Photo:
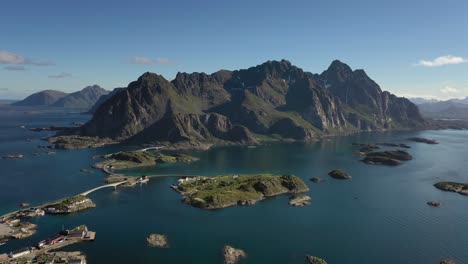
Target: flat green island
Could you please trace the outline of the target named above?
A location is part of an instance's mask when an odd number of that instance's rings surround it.
[[[106,159],[105,161],[95,164],[94,167],[104,169],[104,168],[113,169],[125,169],[137,167],[149,166],[153,166],[157,164],[171,163],[184,162],[192,162],[198,160],[198,158],[179,153],[165,154],[158,151],[148,150],[139,150],[135,151],[123,151],[106,155],[100,157]]]
[[[101,147],[106,145],[115,144],[119,143],[109,138],[103,138],[83,136],[73,135],[63,135],[61,136],[56,136],[48,138],[48,142],[52,144],[49,148],[58,149],[73,149],[94,148]]]
[[[228,175],[209,177],[200,177],[181,179],[172,187],[177,191],[182,194],[184,202],[195,207],[206,209],[215,209],[224,208],[237,205],[251,205],[268,197],[289,193],[298,193],[305,192],[309,190],[308,186],[299,177],[291,175],[253,174],[251,175]]]
[[[439,189],[444,191],[448,191],[458,193],[464,195],[468,195],[468,183],[447,182],[446,182],[439,182],[433,185]]]

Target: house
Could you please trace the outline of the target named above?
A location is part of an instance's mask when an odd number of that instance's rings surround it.
[[[85,235],[85,231],[81,230],[79,231],[70,231],[68,235],[68,239],[82,239]]]
[[[30,249],[26,247],[27,248],[24,248],[11,252],[9,255],[10,258],[17,258],[25,255],[30,253]]]
[[[65,237],[61,236],[57,237],[48,241],[48,244],[53,245],[57,243],[62,242],[64,241]]]
[[[46,240],[41,240],[43,241],[38,242],[38,248],[42,248],[42,247],[46,246],[47,242]]]
[[[91,231],[87,231],[85,234],[85,237],[84,235],[83,240],[88,240],[93,241],[95,238],[96,232]]]

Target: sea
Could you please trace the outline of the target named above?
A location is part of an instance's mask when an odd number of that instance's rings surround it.
[[[435,264],[448,257],[458,263],[468,263],[468,196],[437,190],[432,184],[441,181],[468,182],[468,131],[452,130],[432,131],[373,132],[333,138],[311,143],[271,143],[254,147],[239,146],[215,147],[207,151],[191,151],[186,153],[200,158],[198,162],[138,168],[124,171],[130,175],[207,175],[264,173],[293,174],[302,178],[311,189],[306,194],[312,197],[312,205],[304,207],[288,206],[289,195],[283,195],[261,201],[252,206],[234,207],[216,210],[203,210],[181,203],[181,196],[169,187],[177,181],[178,177],[158,177],[145,184],[133,188],[103,189],[88,195],[97,204],[96,208],[64,216],[46,216],[32,220],[38,227],[38,233],[26,239],[13,240],[0,247],[0,255],[25,246],[35,246],[38,241],[54,236],[63,228],[71,228],[84,224],[97,233],[95,241],[64,247],[63,251],[83,251],[90,263],[223,263],[222,249],[226,244],[244,250],[248,255],[239,263],[305,263],[305,255],[317,256],[332,264],[393,264],[397,263],[418,264]],[[45,139],[55,133],[49,131],[33,132],[24,128],[51,126],[73,126],[72,122],[86,122],[92,116],[81,114],[79,110],[55,108],[36,108],[1,106],[0,111],[0,156],[22,154],[24,159],[0,159],[0,215],[18,209],[23,202],[35,205],[73,195],[103,184],[104,173],[90,167],[97,161],[92,157],[121,150],[138,149],[142,146],[110,146],[101,148],[74,150],[48,150]],[[409,144],[413,159],[395,167],[363,164],[352,142],[371,143],[384,142]],[[166,234],[169,240],[170,248],[153,248],[146,245],[146,237],[152,233]],[[335,169],[342,169],[353,175],[351,180],[331,179],[326,173]],[[409,141],[409,137],[423,137],[437,140],[441,144],[431,145]],[[309,180],[313,177],[324,178],[325,182],[317,184]],[[428,206],[427,201],[440,201],[441,207]],[[81,173],[80,169],[90,169],[92,173]],[[45,155],[49,151],[57,152],[51,155]]]

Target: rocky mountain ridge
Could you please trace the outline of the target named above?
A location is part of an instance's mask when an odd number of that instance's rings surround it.
[[[266,138],[274,138],[300,140],[310,140],[326,135],[334,135],[361,131],[423,128],[426,124],[417,107],[407,99],[398,97],[382,90],[363,70],[353,70],[347,65],[339,61],[334,61],[326,71],[319,75],[306,72],[285,60],[269,61],[257,66],[246,69],[233,71],[221,70],[212,74],[198,73],[178,73],[174,80],[170,81],[157,74],[147,72],[130,84],[127,89],[120,91],[100,105],[95,112],[93,118],[80,129],[79,134],[86,136],[94,136],[138,142],[207,142],[226,141],[250,143]]]

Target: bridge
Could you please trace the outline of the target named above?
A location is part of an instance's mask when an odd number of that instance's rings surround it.
[[[106,188],[113,187],[115,190],[117,186],[118,186],[128,182],[128,180],[123,181],[119,182],[104,185],[100,186],[97,187],[84,192],[79,195],[81,195],[86,196],[93,192],[94,192],[101,189]]]

